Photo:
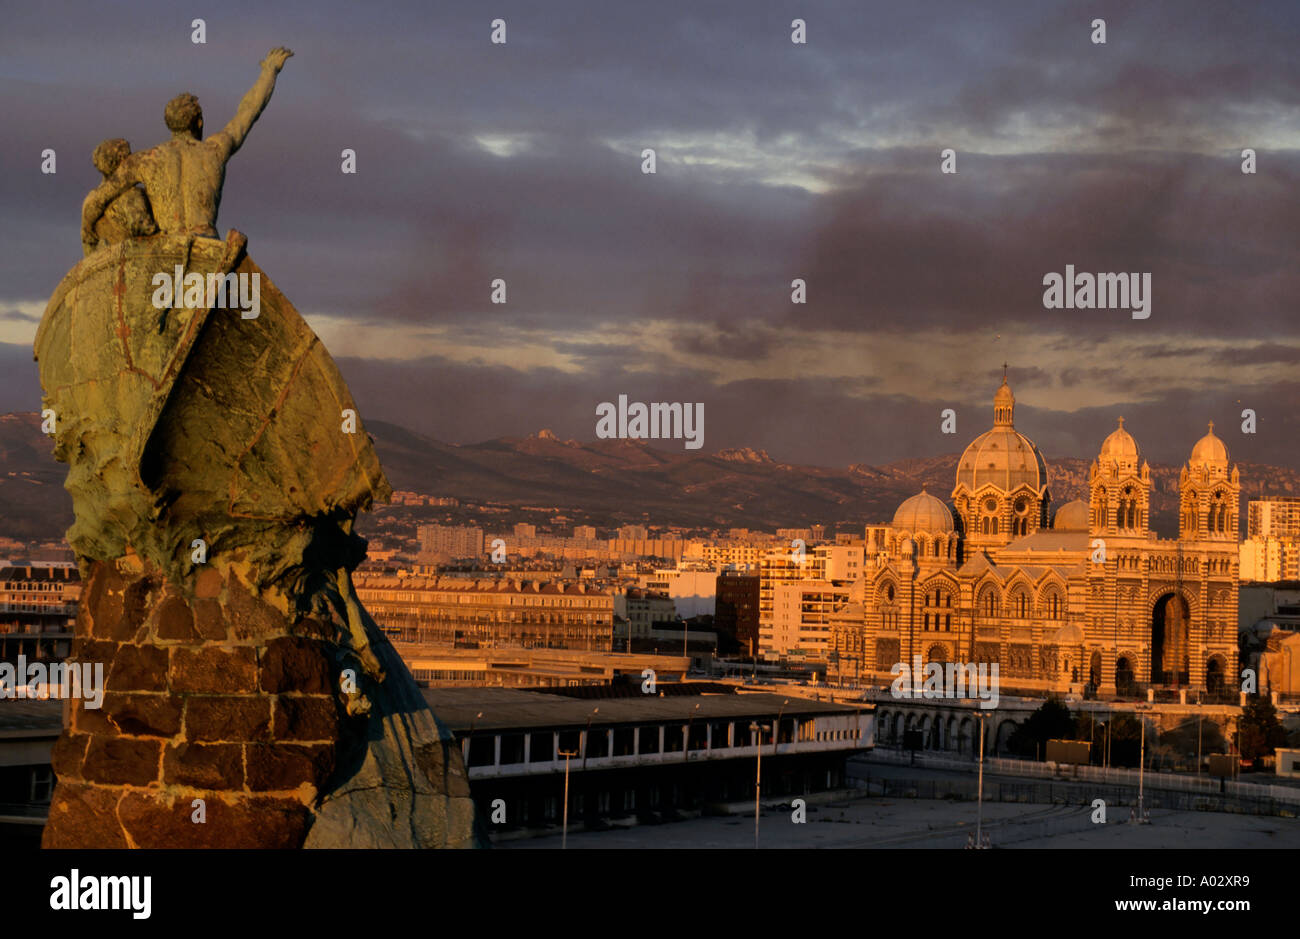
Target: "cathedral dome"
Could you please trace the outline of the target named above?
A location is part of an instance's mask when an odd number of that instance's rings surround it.
[[[954,528],[954,520],[951,512],[943,502],[924,491],[907,499],[900,505],[893,518],[893,527],[901,530],[913,532],[952,532]]]
[[[1052,527],[1054,531],[1073,532],[1085,532],[1089,530],[1090,522],[1090,514],[1087,505],[1082,501],[1077,499],[1066,503],[1059,507],[1055,515]]]
[[[1213,432],[1213,422],[1210,422],[1207,434],[1198,441],[1193,448],[1189,462],[1190,466],[1197,467],[1207,465],[1226,469],[1228,462],[1228,455],[1225,444]]]
[[[1047,477],[1045,462],[1033,442],[1013,428],[1013,420],[1015,399],[1004,374],[1002,385],[998,388],[994,398],[994,427],[977,437],[965,450],[958,463],[956,483],[974,493],[988,484],[1006,493],[1025,483],[1037,490],[1046,485]]]
[[[966,449],[958,462],[957,483],[974,492],[989,484],[1006,493],[1023,484],[1039,489],[1046,484],[1047,474],[1043,457],[1032,441],[1009,426],[998,426],[977,437]]]
[[[1115,462],[1122,467],[1136,468],[1140,459],[1140,453],[1137,443],[1130,433],[1123,428],[1124,418],[1120,417],[1118,421],[1118,427],[1103,442],[1098,457],[1098,463],[1104,466]]]

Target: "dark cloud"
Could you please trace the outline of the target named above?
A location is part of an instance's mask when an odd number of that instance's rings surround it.
[[[1175,460],[1196,438],[1204,413],[1230,424],[1249,393],[1260,410],[1260,435],[1231,445],[1265,462],[1297,458],[1284,409],[1300,403],[1291,385],[1243,391],[1251,365],[1294,363],[1299,217],[1300,150],[1267,149],[1294,136],[1300,6],[1282,0],[1229,9],[1218,3],[958,3],[873,5],[753,0],[646,5],[504,0],[487,14],[473,4],[276,4],[209,12],[207,46],[189,43],[189,19],[160,0],[124,6],[85,2],[7,9],[0,48],[0,105],[7,118],[0,163],[0,302],[43,301],[80,255],[76,227],[82,197],[98,181],[88,156],[99,139],[124,135],[139,149],[163,138],[163,103],[185,88],[202,98],[210,129],[228,120],[268,46],[282,42],[296,49],[267,112],[229,168],[220,224],[248,232],[251,252],[301,310],[446,336],[449,343],[488,345],[530,330],[541,346],[575,357],[583,372],[516,369],[436,358],[407,362],[340,359],[366,411],[454,442],[553,428],[563,436],[591,437],[595,404],[619,395],[707,402],[706,447],[762,446],[779,459],[816,463],[880,462],[960,448],[938,431],[941,409],[958,408],[961,444],[985,426],[989,400],[955,400],[951,387],[996,387],[1008,347],[1019,419],[1050,453],[1090,455],[1113,424],[1115,408],[1088,410],[1090,384],[1140,403],[1124,410],[1150,450]],[[761,361],[783,376],[819,329],[906,338],[922,330],[959,337],[941,353],[919,341],[902,359],[934,391],[909,396],[872,378],[881,363],[864,360],[861,380],[807,376],[736,381],[728,369]],[[1071,263],[1079,270],[1151,272],[1153,315],[1042,309],[1042,277]],[[1181,392],[1152,397],[1144,362],[1181,356],[1199,336],[1216,341],[1215,369],[1188,373]],[[0,401],[7,410],[40,406],[29,348],[0,346]],[[670,319],[674,351],[720,363],[708,374],[666,357],[647,374],[635,326]],[[1094,352],[1117,347],[1113,363],[1048,372],[1031,353]],[[1030,387],[1079,389],[1079,409],[1034,410]],[[1259,147],[1259,174],[1239,173],[1243,146]],[[958,174],[939,174],[939,149],[958,148]],[[475,139],[517,140],[513,156],[496,156]],[[488,44],[488,22],[507,19],[508,46]],[[808,20],[809,45],[788,42],[792,16]],[[1107,45],[1087,41],[1093,16],[1107,17]],[[640,174],[640,149],[659,150],[659,173]],[[59,173],[40,174],[39,153],[57,149]],[[808,304],[790,303],[792,278],[807,279]],[[357,150],[358,174],[341,174],[339,152]],[[490,303],[491,282],[506,280],[509,303]],[[798,189],[791,178],[819,180],[827,191]],[[628,345],[610,339],[626,324]]]
[[[897,151],[880,155],[859,171],[858,180],[824,199],[825,219],[806,252],[810,305],[796,317],[804,325],[896,332],[925,325],[953,330],[1129,332],[1147,339],[1157,333],[1186,337],[1204,334],[1254,339],[1295,331],[1289,300],[1300,290],[1300,270],[1292,263],[1300,225],[1300,203],[1286,195],[1300,185],[1300,151],[1279,155],[1268,177],[1241,175],[1237,160],[1178,153],[969,157],[954,176],[940,175],[935,153]],[[1065,272],[1068,263],[1078,272],[1142,272],[1152,274],[1150,319],[1135,322],[1128,311],[1044,309],[1044,274]]]

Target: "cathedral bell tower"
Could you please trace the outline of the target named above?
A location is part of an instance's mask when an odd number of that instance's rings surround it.
[[[1237,541],[1240,492],[1239,472],[1235,466],[1230,469],[1226,447],[1213,431],[1214,424],[1210,421],[1208,433],[1195,444],[1187,464],[1183,466],[1180,476],[1180,539],[1187,541]]]
[[[1098,536],[1149,538],[1150,481],[1150,466],[1141,457],[1137,443],[1129,432],[1124,429],[1124,418],[1119,417],[1117,429],[1106,438],[1090,469],[1089,480],[1091,524],[1089,533]]]

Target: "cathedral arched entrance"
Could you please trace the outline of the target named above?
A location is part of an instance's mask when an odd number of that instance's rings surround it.
[[[1019,725],[1015,720],[1005,719],[998,725],[990,752],[995,755],[1008,751],[1010,738]]]
[[[1088,681],[1094,690],[1100,687],[1102,679],[1102,657],[1100,652],[1095,651],[1090,655],[1089,668],[1089,676]]]
[[[1190,612],[1187,601],[1181,594],[1170,592],[1159,597],[1153,606],[1151,625],[1151,669],[1150,680],[1152,684],[1186,686],[1189,682],[1189,650]]]
[[[1226,663],[1222,656],[1214,655],[1206,662],[1205,685],[1207,692],[1214,694],[1220,694],[1224,691],[1226,680]]]
[[[1116,662],[1115,675],[1116,694],[1127,697],[1136,694],[1136,675],[1134,662],[1128,656],[1120,656]]]

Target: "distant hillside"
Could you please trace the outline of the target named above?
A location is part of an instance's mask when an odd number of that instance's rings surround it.
[[[502,438],[469,445],[450,445],[379,420],[366,422],[393,488],[516,506],[553,506],[639,520],[645,512],[654,523],[701,527],[772,529],[818,523],[847,527],[890,520],[899,503],[924,487],[945,499],[952,489],[958,455],[903,460],[882,466],[819,467],[780,463],[761,450],[739,448],[712,454],[655,448],[644,442],[624,440],[564,441],[547,431],[525,438]],[[62,486],[65,468],[51,458],[52,445],[35,414],[0,415],[0,534],[29,541],[59,538],[72,521],[70,500]],[[1300,475],[1288,468],[1257,464],[1239,464],[1249,496],[1300,494]],[[1153,516],[1157,531],[1168,536],[1176,531],[1178,467],[1154,464]],[[1083,496],[1090,461],[1076,458],[1049,459],[1049,482],[1055,505]]]
[[[0,414],[0,535],[26,541],[59,540],[73,521],[70,497],[62,486],[67,468],[52,458],[53,441],[40,431],[40,415],[33,413]]]
[[[952,490],[959,454],[903,460],[881,466],[858,464],[842,469],[780,463],[761,450],[735,449],[708,456],[684,450],[658,449],[638,440],[564,441],[547,431],[525,438],[503,438],[472,445],[451,446],[382,422],[367,423],[394,487],[471,499],[489,499],[515,505],[547,505],[638,516],[645,511],[656,524],[767,529],[817,523],[852,525],[889,521],[900,502],[924,487],[945,499]],[[1153,524],[1161,535],[1176,533],[1179,466],[1153,464]],[[1273,495],[1300,494],[1300,474],[1290,468],[1244,463],[1239,466],[1251,498],[1261,492]],[[1048,459],[1049,483],[1055,505],[1084,496],[1091,459]]]

